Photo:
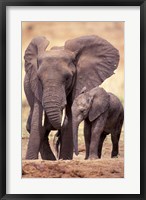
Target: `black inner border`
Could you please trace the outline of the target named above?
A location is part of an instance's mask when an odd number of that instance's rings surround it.
[[[9,199],[54,199],[58,200],[69,199],[80,199],[80,200],[92,198],[100,199],[104,200],[108,199],[112,199],[139,200],[146,200],[145,184],[146,178],[145,167],[146,169],[146,160],[145,156],[146,154],[146,138],[145,134],[146,130],[146,107],[144,103],[146,100],[146,82],[145,78],[146,72],[145,68],[146,63],[146,59],[144,59],[144,55],[146,55],[146,1],[144,0],[83,0],[50,0],[44,0],[40,1],[34,0],[29,1],[27,0],[0,0],[0,61],[0,198],[4,200]],[[8,6],[140,6],[140,86],[140,132],[141,132],[140,139],[140,174],[140,194],[52,194],[48,195],[44,194],[33,194],[29,195],[25,194],[20,195],[16,194],[6,194],[6,7]],[[134,176],[133,179],[134,182]]]

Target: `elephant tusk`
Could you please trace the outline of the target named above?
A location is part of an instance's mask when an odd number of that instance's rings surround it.
[[[62,115],[61,126],[62,126],[64,121],[66,112],[65,113],[65,109],[64,107]]]

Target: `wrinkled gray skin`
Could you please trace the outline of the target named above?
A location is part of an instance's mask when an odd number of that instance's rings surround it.
[[[84,85],[89,89],[91,89],[97,85],[101,84],[104,80],[112,75],[114,70],[117,68],[119,60],[119,55],[118,50],[113,47],[109,42],[97,36],[83,36],[81,37],[66,41],[63,47],[54,47],[47,51],[46,51],[49,41],[44,37],[37,37],[32,40],[26,49],[24,58],[25,60],[25,71],[26,73],[24,81],[24,89],[30,108],[30,112],[28,118],[26,127],[30,134],[26,157],[26,159],[38,159],[38,153],[40,152],[43,159],[55,160],[55,157],[52,152],[48,140],[48,135],[51,130],[59,130],[61,134],[60,139],[60,150],[59,159],[72,159],[73,155],[72,119],[71,108],[74,98],[79,95],[80,92]],[[62,111],[66,106],[66,118],[62,127],[61,124]],[[42,123],[42,116],[44,110],[45,115],[45,119]]]
[[[102,147],[105,138],[106,138],[107,134],[111,133],[112,146],[112,150],[111,157],[117,157],[118,155],[118,145],[124,118],[124,112],[123,107],[120,101],[114,94],[110,93],[108,93],[103,89],[99,87],[95,87],[95,88],[87,92],[84,92],[85,88],[83,88],[83,90],[79,96],[74,100],[72,107],[72,118],[74,145],[76,155],[78,155],[78,127],[80,123],[84,120],[85,124],[84,125],[84,132],[86,151],[86,155],[85,159],[96,159],[101,157]]]

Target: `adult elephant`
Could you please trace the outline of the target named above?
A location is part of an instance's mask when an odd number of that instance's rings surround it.
[[[97,36],[84,36],[74,39],[66,41],[64,47],[55,47],[46,52],[46,49],[49,43],[45,37],[38,37],[33,39],[30,43],[25,52],[25,69],[26,73],[24,83],[24,87],[27,99],[30,106],[30,112],[27,123],[27,128],[30,133],[30,135],[27,152],[26,159],[38,159],[38,152],[40,151],[43,159],[49,159],[54,160],[55,158],[50,148],[48,141],[48,132],[52,129],[61,130],[61,135],[60,139],[61,143],[59,159],[72,159],[73,155],[73,146],[72,125],[71,106],[75,97],[79,95],[84,85],[86,87],[87,91],[100,84],[107,78],[111,76],[118,65],[119,59],[119,54],[118,50],[105,40]],[[62,111],[66,106],[66,120],[61,128],[61,115]],[[42,127],[42,115],[44,109],[45,115],[45,123]]]

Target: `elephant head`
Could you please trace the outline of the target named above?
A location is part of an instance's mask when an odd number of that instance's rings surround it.
[[[68,51],[62,48],[54,48],[49,51],[45,51],[49,43],[45,37],[37,37],[32,40],[25,52],[25,70],[29,77],[31,86],[31,90],[32,90],[35,96],[42,104],[48,117],[50,122],[55,129],[60,129],[61,125],[61,113],[66,104],[66,97],[70,90],[73,82],[73,78],[75,73],[75,67],[73,63],[74,58],[74,54],[70,51]]]
[[[72,120],[73,138],[74,146],[75,150],[75,154],[78,155],[78,129],[79,125],[84,119],[88,118],[91,123],[99,117],[103,113],[108,110],[109,106],[109,96],[107,92],[103,89],[99,87],[96,87],[86,93],[85,88],[81,92],[81,94],[76,97],[73,103],[72,108]]]
[[[42,105],[52,126],[56,129],[60,129],[61,125],[61,112],[67,103],[67,110],[68,122],[63,129],[64,132],[62,138],[61,158],[71,158],[72,152],[72,148],[69,150],[63,147],[66,147],[67,143],[69,147],[72,147],[72,129],[71,131],[72,126],[71,111],[71,106],[73,101],[79,94],[85,85],[88,91],[100,84],[107,78],[111,76],[114,72],[118,65],[119,59],[119,54],[118,50],[114,47],[107,41],[97,36],[85,36],[66,41],[63,47],[54,47],[47,51],[46,50],[47,46],[49,45],[49,41],[44,37],[37,37],[32,40],[26,49],[24,58],[25,60],[25,69],[28,81],[32,92],[34,96]],[[66,152],[69,154],[66,157]]]

